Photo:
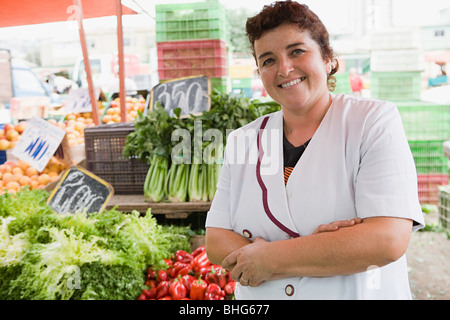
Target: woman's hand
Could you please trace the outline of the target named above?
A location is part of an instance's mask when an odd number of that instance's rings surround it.
[[[357,219],[343,220],[342,220],[334,222],[328,224],[320,225],[314,230],[313,234],[316,234],[324,232],[329,232],[336,231],[340,228],[348,227],[353,226],[362,222],[362,218],[355,218]]]
[[[263,238],[255,238],[255,240],[250,244],[243,247],[227,256],[222,263],[222,267],[228,269],[232,269],[231,274],[233,279],[242,285],[255,287],[259,285],[264,281],[269,279],[274,274],[265,268],[263,260],[264,251],[264,247],[267,243]]]
[[[245,286],[250,286],[254,287],[269,279],[280,278],[280,275],[277,275],[270,271],[264,264],[265,259],[264,252],[264,247],[267,243],[263,238],[256,238],[253,243],[247,245],[229,254],[222,262],[222,267],[231,270],[231,275],[234,280]],[[353,226],[362,222],[362,219],[356,218],[357,219],[343,220],[334,222],[318,226],[313,233],[314,234],[337,231],[340,228],[344,228]]]

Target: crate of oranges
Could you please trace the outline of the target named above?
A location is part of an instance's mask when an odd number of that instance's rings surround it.
[[[44,170],[41,173],[31,166],[28,162],[20,160],[16,161],[7,161],[3,164],[0,165],[0,195],[6,192],[9,193],[14,194],[26,187],[33,189],[42,189],[50,183],[58,179],[60,175],[68,166],[55,157],[52,157]]]
[[[125,122],[134,122],[138,114],[138,111],[143,112],[145,108],[145,103],[146,103],[145,99],[141,97],[137,98],[127,96],[125,105],[126,107],[127,118]],[[121,122],[120,107],[120,98],[115,98],[110,104],[110,106],[104,113],[101,120],[103,124],[110,124],[117,123]]]

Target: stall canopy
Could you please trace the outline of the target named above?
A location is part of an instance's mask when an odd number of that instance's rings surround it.
[[[120,0],[39,0],[16,0],[12,1],[8,0],[0,0],[0,28],[7,27],[66,21],[78,21],[79,30],[88,81],[94,120],[95,124],[99,125],[99,120],[93,86],[82,20],[86,18],[92,18],[117,15],[118,25],[117,31],[118,35],[119,68],[120,90],[120,98],[124,97],[123,47],[123,41],[121,17],[125,14],[135,14],[136,12],[122,5]],[[122,121],[126,120],[124,116],[126,111],[125,106],[124,99],[121,99],[121,109]]]
[[[44,23],[76,20],[75,16],[74,5],[76,5],[73,0],[13,0],[0,0],[0,27],[8,27]],[[86,0],[82,2],[84,19],[116,15],[116,5],[115,0]],[[134,11],[126,7],[122,6],[122,14],[134,14]]]

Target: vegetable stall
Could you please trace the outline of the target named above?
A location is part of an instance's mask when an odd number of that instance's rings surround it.
[[[136,188],[131,193],[121,192],[120,186],[112,183],[117,192],[101,213],[71,212],[63,215],[56,212],[47,204],[52,185],[34,187],[27,185],[1,192],[0,203],[0,300],[77,300],[81,299],[116,300],[190,299],[207,300],[233,299],[235,283],[226,270],[209,262],[202,244],[193,244],[195,234],[190,225],[163,224],[157,220],[160,215],[186,217],[183,213],[203,213],[207,211],[214,194],[224,148],[213,149],[212,155],[218,161],[194,163],[195,148],[205,154],[215,139],[200,139],[208,129],[218,129],[222,134],[220,143],[226,144],[226,133],[250,122],[261,115],[280,110],[277,104],[252,101],[247,98],[215,92],[211,93],[211,109],[202,113],[183,117],[177,111],[171,118],[161,105],[145,113],[138,109],[136,119],[126,125],[131,128],[123,138],[115,159],[102,159],[103,166],[118,159],[133,168],[132,162],[140,163],[145,169],[141,182],[133,183]],[[182,128],[192,140],[184,150],[191,158],[185,163],[176,161],[188,155],[177,152],[177,141],[172,141],[172,132]],[[45,171],[51,174],[52,179],[46,181],[56,183],[66,168],[53,157]],[[87,150],[90,130],[111,130],[115,136],[114,127],[122,124],[108,124],[93,126],[85,124],[83,131]],[[14,164],[8,160],[0,169],[12,171],[12,167],[25,167],[24,161]],[[91,160],[86,151],[86,165]],[[120,174],[120,170],[111,170],[116,175]],[[107,152],[96,152],[104,157]],[[74,120],[65,120],[73,126]]]
[[[0,300],[78,300],[89,299],[108,300],[193,299],[232,299],[235,283],[226,270],[209,262],[202,245],[193,245],[194,233],[190,226],[159,223],[158,216],[186,218],[191,213],[207,211],[214,194],[220,168],[227,131],[243,126],[259,116],[280,109],[277,104],[254,101],[240,96],[233,96],[215,91],[210,96],[210,109],[199,114],[183,115],[176,108],[170,116],[161,105],[145,111],[143,98],[124,97],[123,78],[123,54],[119,64],[120,88],[119,97],[104,108],[104,104],[95,105],[82,21],[77,17],[89,85],[89,98],[93,112],[67,114],[60,120],[47,118],[47,122],[64,131],[64,138],[70,149],[69,155],[75,151],[85,154],[85,165],[87,170],[112,185],[114,194],[103,211],[58,213],[48,203],[49,198],[70,167],[70,163],[61,162],[58,156],[66,151],[58,149],[43,170],[36,170],[30,163],[11,157],[12,151],[20,140],[27,122],[22,122],[0,131],[5,136],[0,147]],[[225,87],[226,59],[214,57],[217,67],[200,72],[188,69],[195,74],[205,74],[220,88]],[[23,17],[22,24],[31,23],[29,17],[36,17],[33,5],[15,5],[10,8],[8,17]],[[55,21],[67,20],[69,12],[65,10],[73,4],[81,9],[81,2],[69,0],[45,12],[54,12]],[[116,1],[115,9],[108,6],[108,14],[115,13],[118,19],[118,39],[119,59],[123,50],[120,15],[134,13],[121,8],[120,1]],[[172,135],[176,131],[187,133],[188,146],[178,150],[179,145]],[[44,149],[35,139],[28,149],[36,159]],[[200,59],[202,65],[212,46],[201,49],[202,57],[194,57],[194,65]],[[209,129],[219,130],[222,136],[205,138]],[[91,5],[87,2],[84,10],[79,10],[88,18]],[[215,11],[215,3],[206,2],[207,11]],[[197,153],[208,154],[207,159],[196,159]],[[72,165],[79,162],[79,157],[71,157]],[[206,44],[223,45],[217,39]],[[179,77],[167,74],[161,80]],[[192,48],[192,42],[183,42],[187,47]],[[46,10],[52,1],[46,1]],[[176,62],[170,59],[165,65]],[[197,40],[196,45],[205,44]],[[162,53],[161,59],[168,58]],[[158,10],[157,19],[162,11]],[[159,42],[159,49],[164,49]]]

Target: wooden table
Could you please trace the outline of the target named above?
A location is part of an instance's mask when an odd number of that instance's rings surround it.
[[[145,214],[150,207],[152,214],[165,214],[167,218],[186,218],[193,212],[206,212],[210,209],[211,202],[194,202],[172,203],[167,203],[163,202],[157,203],[145,202],[144,195],[114,195],[108,202],[106,206],[107,211],[117,206],[117,210],[124,212],[130,212],[134,210]]]

